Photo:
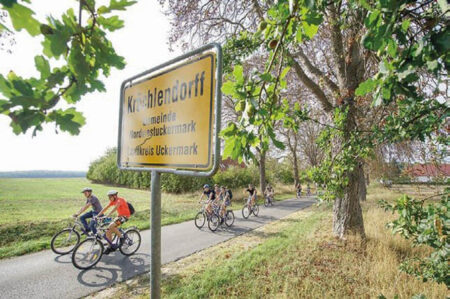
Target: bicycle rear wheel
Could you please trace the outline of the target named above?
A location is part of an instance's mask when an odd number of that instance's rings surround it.
[[[136,229],[130,229],[126,231],[125,232],[124,237],[125,235],[124,243],[121,245],[119,249],[121,253],[127,256],[129,256],[133,254],[140,248],[141,242],[141,236],[138,230]]]
[[[195,218],[195,226],[199,229],[201,229],[204,225],[206,220],[206,216],[204,212],[198,212]]]
[[[227,211],[225,221],[226,226],[228,226],[228,227],[232,226],[235,220],[235,217],[233,211]]]
[[[75,248],[72,255],[72,262],[75,267],[83,270],[91,268],[97,264],[100,260],[103,254],[104,247],[101,241],[95,238],[88,238],[83,241],[77,246]]]
[[[80,234],[76,231],[70,228],[68,228],[61,231],[54,235],[51,241],[51,248],[54,253],[62,255],[70,253],[79,243],[80,241]]]
[[[255,215],[253,216],[258,216],[259,212],[259,208],[258,204],[255,203],[254,208],[253,206],[252,213]]]
[[[264,205],[266,207],[268,207],[270,205],[269,200],[268,198],[265,198]]]
[[[208,220],[208,226],[210,230],[214,232],[215,231],[217,230],[220,224],[220,220],[218,216],[215,214],[213,214]]]
[[[242,215],[244,219],[248,219],[248,216],[249,218],[251,212],[247,204],[243,206],[242,211]]]

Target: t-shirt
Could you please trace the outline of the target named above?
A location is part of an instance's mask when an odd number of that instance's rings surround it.
[[[108,206],[109,207],[117,205],[117,210],[118,216],[130,217],[130,213],[128,205],[125,199],[119,197],[115,200],[110,202]]]
[[[102,209],[101,203],[100,202],[96,196],[92,195],[88,198],[87,199],[86,204],[90,203],[94,212],[99,213]]]
[[[249,193],[252,197],[256,191],[253,187],[253,189],[249,189],[249,188],[245,191],[249,192]]]
[[[207,191],[203,191],[203,194],[205,194],[209,200],[211,197],[211,199],[215,199],[216,194],[214,190],[209,190]],[[212,192],[212,197],[211,195]]]

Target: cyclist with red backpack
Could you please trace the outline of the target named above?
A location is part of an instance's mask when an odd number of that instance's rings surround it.
[[[132,205],[126,202],[125,198],[118,197],[118,192],[114,190],[110,190],[107,194],[110,201],[109,205],[104,208],[98,215],[98,217],[102,216],[110,207],[114,207],[111,211],[107,216],[108,217],[116,211],[117,211],[117,216],[114,220],[109,226],[104,237],[108,242],[110,246],[105,250],[104,254],[108,254],[113,251],[117,249],[123,241],[123,237],[121,232],[118,229],[122,224],[129,220],[130,216],[134,213],[134,209]],[[112,243],[113,237],[113,233],[120,238],[119,245],[115,246]]]

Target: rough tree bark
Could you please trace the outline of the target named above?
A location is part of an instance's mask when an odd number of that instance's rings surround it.
[[[358,168],[359,172],[359,199],[360,201],[364,201],[366,200],[367,192],[366,184],[366,180],[364,172],[364,164],[362,163],[360,163]]]

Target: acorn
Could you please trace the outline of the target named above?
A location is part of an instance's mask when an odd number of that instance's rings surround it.
[[[274,49],[275,49],[276,45],[277,47],[278,41],[279,40],[274,39],[270,41],[269,44],[269,48]]]

